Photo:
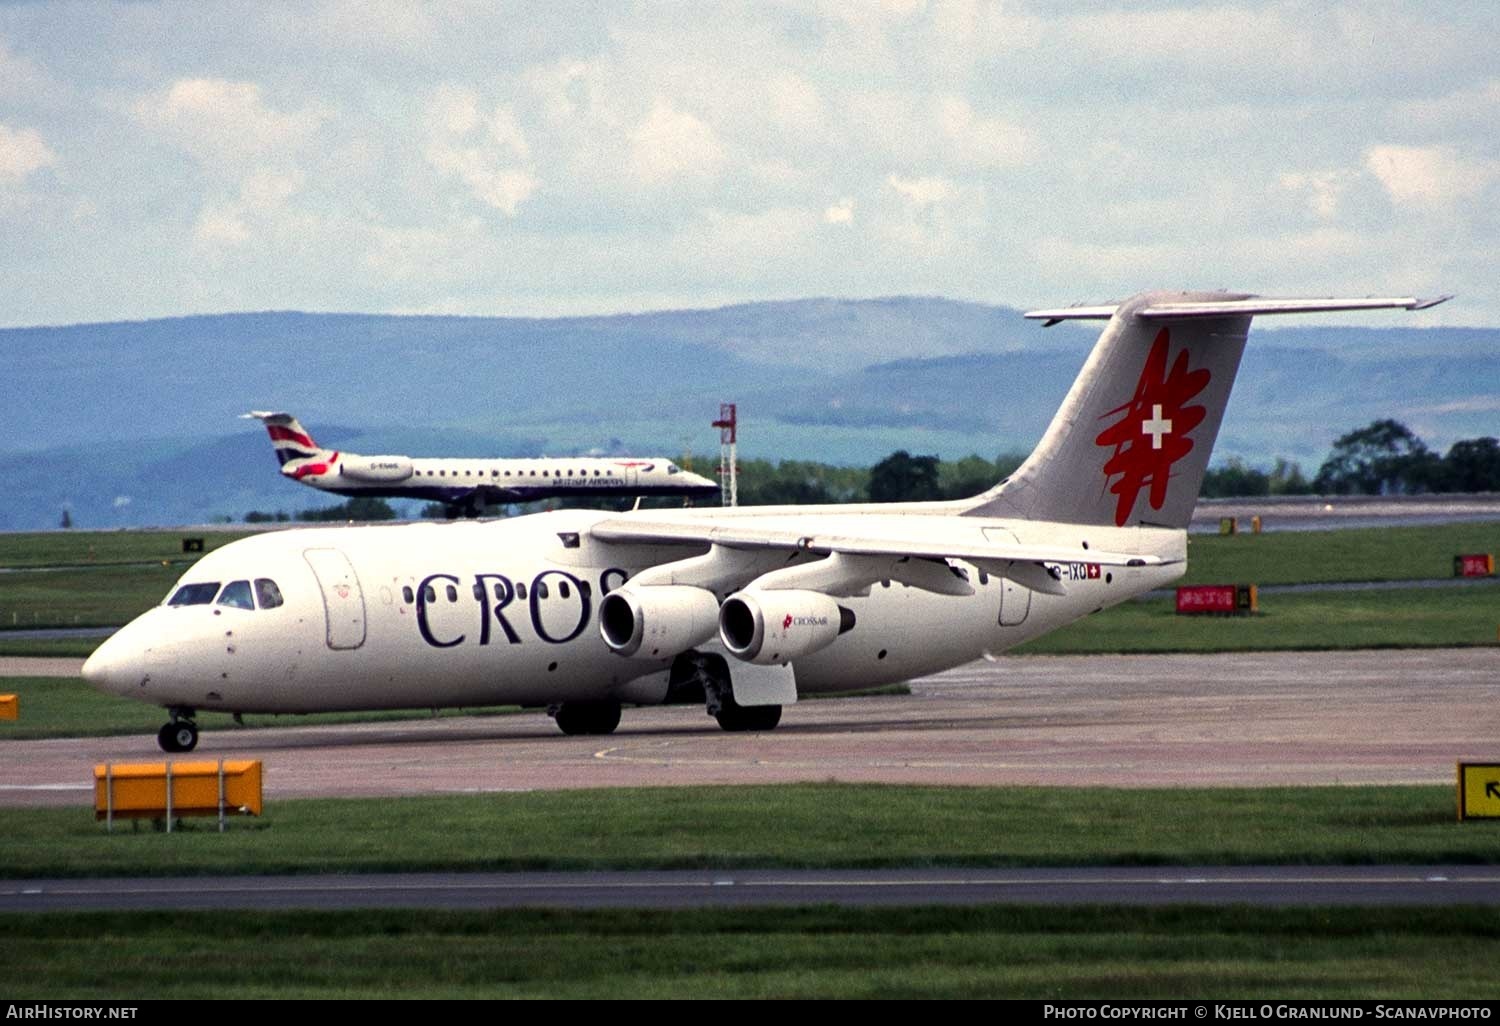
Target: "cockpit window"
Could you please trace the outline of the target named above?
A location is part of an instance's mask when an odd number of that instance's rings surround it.
[[[668,462],[667,469],[668,476],[674,475],[680,472],[679,468],[674,464]]]
[[[250,584],[248,580],[232,581],[225,585],[217,600],[218,605],[251,610],[255,608]]]
[[[271,609],[281,606],[284,600],[279,588],[273,580],[261,578],[255,581],[255,592],[258,605],[260,609]]]
[[[171,606],[183,606],[207,604],[212,602],[220,587],[219,582],[203,582],[183,585],[172,595],[167,604]]]

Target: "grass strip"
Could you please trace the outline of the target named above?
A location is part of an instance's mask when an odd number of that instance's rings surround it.
[[[1500,624],[1500,583],[1453,589],[1405,589],[1287,594],[1260,597],[1260,613],[1248,616],[1178,616],[1172,598],[1127,601],[1018,647],[1015,651],[1027,654],[1084,654],[1452,647],[1495,645]]]
[[[1500,995],[1493,959],[1500,923],[1491,909],[1050,908],[996,906],[953,909],[930,908],[603,911],[113,913],[14,915],[0,919],[0,990],[11,999],[292,998],[1073,998],[1492,999]]]
[[[1453,556],[1465,553],[1500,553],[1500,521],[1421,526],[1353,528],[1330,531],[1290,531],[1226,536],[1190,535],[1186,584],[1254,583],[1264,585],[1273,584],[1432,579],[1452,577]]]
[[[169,562],[183,567],[197,560],[203,553],[184,553],[184,538],[202,538],[204,553],[258,532],[251,530],[208,530],[187,528],[108,531],[57,531],[0,533],[0,568],[89,567],[117,564],[136,564]]]
[[[1345,864],[1500,863],[1500,823],[1455,823],[1453,789],[1439,786],[1192,789],[961,788],[833,784],[638,788],[372,799],[269,800],[263,819],[239,820],[222,836],[208,820],[189,820],[170,836],[145,824],[106,835],[84,793],[72,808],[0,810],[0,877],[49,877],[266,873],[807,867]]]

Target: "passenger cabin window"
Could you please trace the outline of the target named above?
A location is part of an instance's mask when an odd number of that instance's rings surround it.
[[[527,596],[527,589],[525,583],[517,583],[515,586],[515,592],[518,599],[525,600]]]
[[[423,589],[424,601],[429,604],[436,602],[436,592],[433,585],[427,583]]]
[[[561,598],[566,599],[570,597],[570,589],[566,581],[562,582],[559,582],[559,592]]]
[[[446,594],[449,602],[456,602],[458,598],[457,587],[451,584],[450,584],[446,586]]]
[[[219,582],[189,584],[184,585],[175,592],[169,600],[167,604],[171,606],[182,606],[211,604],[220,587]]]
[[[402,593],[403,601],[409,605],[414,603],[414,594],[412,588],[409,586],[403,586]]]
[[[232,581],[225,585],[217,600],[218,605],[236,608],[253,610],[255,606],[251,586],[248,580]]]
[[[544,582],[537,582],[534,587],[535,598],[546,600],[549,596],[549,592],[548,585]]]
[[[282,605],[284,601],[281,591],[273,580],[263,578],[255,580],[255,593],[258,606],[262,609],[269,609],[276,608]]]

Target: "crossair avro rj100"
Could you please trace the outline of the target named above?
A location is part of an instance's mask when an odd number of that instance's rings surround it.
[[[317,489],[348,497],[421,499],[443,504],[451,515],[480,516],[487,508],[566,496],[679,496],[687,498],[717,496],[720,487],[710,479],[684,470],[665,458],[415,458],[403,455],[363,455],[320,447],[295,417],[285,412],[253,411],[242,416],[263,421],[285,477]]]
[[[1116,305],[1028,313],[1043,320],[1100,319],[1109,322],[1035,452],[1011,477],[965,501],[876,505],[691,509],[626,513],[559,511],[497,521],[303,529],[267,533],[228,544],[196,562],[164,601],[109,638],[84,665],[83,676],[98,689],[165,707],[170,718],[157,739],[165,751],[190,751],[198,741],[195,712],[266,713],[516,705],[548,708],[566,734],[605,734],[619,725],[622,706],[701,701],[725,730],[769,730],[800,696],[867,688],[947,669],[1001,651],[1174,580],[1184,573],[1189,522],[1254,315],[1432,306],[1418,298],[1268,299],[1236,294],[1153,292]]]

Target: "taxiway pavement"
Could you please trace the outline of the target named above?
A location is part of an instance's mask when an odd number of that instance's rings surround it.
[[[564,738],[545,715],[529,713],[327,726],[295,726],[204,731],[194,758],[257,758],[264,761],[266,798],[385,796],[600,787],[836,781],[974,785],[1219,786],[1452,783],[1457,760],[1494,761],[1500,754],[1500,648],[1138,656],[1006,656],[914,681],[911,694],[804,701],[786,709],[780,728],[765,734],[726,734],[697,706],[627,709],[615,735]],[[153,735],[0,742],[0,808],[89,804],[95,763],[161,760]]]

